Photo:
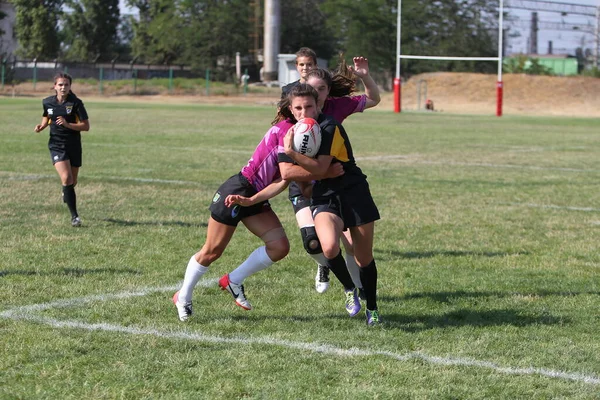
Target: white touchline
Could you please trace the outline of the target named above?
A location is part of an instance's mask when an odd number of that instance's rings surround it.
[[[415,159],[413,155],[408,154],[404,155],[387,155],[375,156],[355,157],[355,161],[397,161],[409,164],[439,165],[444,166],[476,167],[497,168],[524,169],[530,170],[549,171],[578,172],[585,172],[598,173],[600,170],[594,169],[587,169],[563,167],[544,167],[532,165],[504,164],[483,163],[473,162],[436,161],[421,159]]]
[[[551,205],[547,205],[531,203],[504,203],[508,205],[521,206],[533,208],[553,209],[564,210],[576,211],[591,212],[600,212],[600,208],[584,207],[563,206]]]
[[[147,288],[132,292],[125,292],[113,294],[96,295],[79,298],[58,300],[53,302],[17,307],[1,312],[0,317],[15,320],[24,320],[48,325],[57,328],[66,328],[81,329],[91,331],[102,331],[151,336],[170,339],[189,340],[221,344],[222,343],[246,345],[251,344],[269,345],[345,357],[359,357],[384,356],[400,361],[415,359],[438,365],[475,367],[484,368],[503,374],[516,375],[538,375],[551,378],[556,378],[596,385],[600,385],[600,377],[578,373],[573,373],[533,367],[526,368],[512,367],[503,367],[492,362],[463,358],[429,356],[421,352],[397,353],[386,351],[377,351],[353,347],[346,349],[325,344],[290,341],[265,337],[240,336],[236,337],[227,337],[207,335],[182,331],[167,331],[149,328],[140,328],[104,323],[91,324],[72,320],[61,320],[40,316],[35,313],[48,309],[69,307],[84,303],[144,296],[152,293],[173,291],[178,289],[180,285],[155,288]],[[207,287],[215,285],[218,279],[211,279],[198,281],[198,286]]]

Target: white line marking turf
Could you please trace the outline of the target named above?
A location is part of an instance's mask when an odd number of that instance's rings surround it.
[[[86,303],[143,296],[158,292],[171,292],[179,289],[178,285],[158,288],[148,288],[132,292],[89,296],[80,298],[58,300],[53,302],[17,307],[1,312],[0,317],[13,320],[22,320],[45,324],[57,328],[81,329],[91,331],[101,331],[139,335],[153,336],[168,339],[186,340],[220,344],[228,344],[245,345],[254,344],[275,346],[330,355],[340,357],[365,357],[382,356],[401,361],[418,360],[437,365],[474,367],[488,369],[498,373],[509,375],[539,375],[544,377],[561,379],[594,385],[600,385],[600,377],[578,373],[574,373],[534,367],[525,368],[513,367],[503,367],[492,362],[465,358],[431,356],[421,352],[397,353],[389,351],[377,351],[366,349],[352,348],[346,349],[325,344],[289,341],[271,338],[267,336],[262,337],[242,336],[228,338],[181,331],[168,331],[155,329],[141,328],[104,323],[91,324],[73,320],[60,320],[41,316],[35,314],[47,309],[70,307]],[[201,280],[198,285],[204,287],[216,285],[217,279]]]

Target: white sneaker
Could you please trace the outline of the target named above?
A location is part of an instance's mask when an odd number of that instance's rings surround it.
[[[315,278],[315,288],[318,293],[323,293],[329,288],[330,284],[329,274],[330,270],[327,266],[319,265],[317,271]]]
[[[191,302],[187,303],[180,303],[178,298],[179,294],[178,290],[174,295],[172,299],[174,304],[176,307],[180,321],[185,322],[191,317],[192,313],[192,304]]]
[[[251,310],[252,306],[246,298],[243,284],[239,285],[230,282],[228,274],[226,274],[219,280],[219,284],[222,290],[227,290],[234,298],[236,305],[246,310]]]
[[[82,224],[82,222],[80,218],[78,217],[73,217],[71,221],[72,226],[75,227],[80,227]]]

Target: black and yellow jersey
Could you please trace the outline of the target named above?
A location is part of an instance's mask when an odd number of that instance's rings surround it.
[[[333,157],[332,162],[340,162],[344,170],[344,174],[338,177],[329,179],[324,179],[316,182],[313,188],[313,197],[318,196],[329,196],[345,190],[356,184],[366,181],[366,176],[356,164],[353,154],[352,147],[345,129],[333,118],[321,113],[317,120],[321,128],[321,144],[316,157],[320,155],[328,155]]]
[[[87,112],[82,101],[74,94],[71,91],[67,96],[64,102],[60,103],[56,95],[48,97],[43,100],[43,116],[49,118],[50,132],[50,140],[54,142],[71,143],[80,141],[80,132],[56,124],[57,117],[61,116],[65,118],[68,123],[77,123],[88,119]]]

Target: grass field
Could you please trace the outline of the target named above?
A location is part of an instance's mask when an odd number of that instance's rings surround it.
[[[244,165],[274,116],[273,108],[193,105],[86,102],[92,129],[83,135],[84,162],[77,191],[83,228],[71,228],[67,209],[61,200],[60,183],[47,151],[47,132],[32,133],[41,116],[41,99],[0,99],[0,286],[0,398],[5,399],[143,399],[241,398],[252,399],[600,399],[600,185],[600,119],[493,117],[434,114],[394,114],[386,110],[371,110],[344,122],[383,218],[376,225],[375,253],[379,270],[379,307],[386,324],[380,328],[367,328],[363,313],[349,319],[344,309],[341,286],[336,281],[324,295],[314,292],[314,263],[304,254],[290,205],[283,195],[271,201],[292,242],[289,257],[246,280],[246,293],[255,310],[244,312],[216,285],[216,279],[239,264],[260,242],[242,228],[237,231],[230,247],[195,289],[195,316],[186,324],[179,322],[170,298],[183,276],[188,259],[203,243],[210,200],[218,185]]]

